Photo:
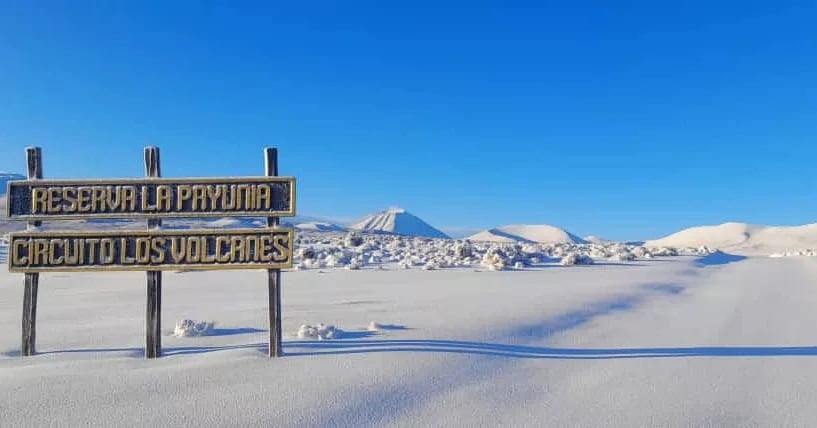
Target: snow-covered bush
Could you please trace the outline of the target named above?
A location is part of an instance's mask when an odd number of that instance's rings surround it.
[[[303,339],[331,340],[340,337],[343,331],[332,325],[328,325],[321,323],[314,326],[305,324],[301,325],[297,333],[297,337]]]
[[[627,252],[623,252],[625,253],[617,253],[612,255],[609,259],[609,260],[619,262],[632,261],[636,259],[636,257],[633,253]]]
[[[454,248],[454,253],[457,258],[462,259],[466,258],[470,258],[473,254],[474,249],[469,240],[465,240],[467,241],[457,242]]]
[[[652,256],[665,257],[671,257],[678,256],[679,254],[677,249],[669,247],[663,247],[657,248],[651,250]]]
[[[215,323],[211,321],[196,321],[188,319],[184,319],[177,322],[175,326],[173,335],[177,337],[182,337],[205,336],[211,331]]]
[[[344,241],[344,245],[348,247],[356,247],[361,245],[364,243],[364,239],[360,235],[358,232],[353,231],[348,233],[345,237]]]
[[[564,257],[560,262],[562,266],[585,265],[590,265],[594,263],[593,258],[577,253],[571,253]]]

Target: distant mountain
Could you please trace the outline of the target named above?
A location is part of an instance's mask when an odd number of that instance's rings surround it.
[[[294,225],[293,227],[298,230],[306,231],[327,232],[342,232],[346,231],[346,228],[342,226],[336,224],[324,222],[307,222],[305,223],[299,223]]]
[[[647,241],[645,245],[653,247],[694,247],[705,246],[717,249],[750,253],[763,253],[793,251],[817,248],[817,224],[812,224],[800,226],[767,226],[733,222],[712,226],[703,226],[689,228],[657,240]]]
[[[611,243],[614,242],[600,237],[591,235],[583,238],[586,241],[592,244],[597,244],[602,245]]]
[[[548,225],[508,225],[480,232],[469,237],[468,239],[474,241],[497,242],[532,242],[548,244],[586,244],[587,241],[560,228]]]
[[[7,185],[8,181],[18,180],[22,180],[26,179],[26,176],[14,173],[0,172],[0,195],[5,195],[7,190]]]
[[[430,225],[418,217],[401,208],[395,207],[378,213],[369,215],[357,222],[349,226],[349,229],[356,230],[374,232],[383,232],[393,234],[408,236],[416,236],[448,239],[449,237],[444,233]]]

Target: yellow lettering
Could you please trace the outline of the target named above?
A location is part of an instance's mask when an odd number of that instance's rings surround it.
[[[236,185],[229,185],[230,190],[229,195],[230,193],[229,203],[225,194],[225,201],[222,207],[226,210],[232,210],[238,208],[239,198],[236,191]]]
[[[216,252],[208,250],[208,246],[209,238],[205,236],[203,236],[200,238],[202,250],[201,261],[203,263],[214,263],[216,260]]]
[[[217,200],[221,198],[224,186],[220,185],[214,185],[212,186],[208,186],[208,189],[210,201],[210,209],[215,211],[219,209],[217,204]]]
[[[200,262],[201,256],[201,252],[200,241],[194,237],[191,237],[187,239],[186,247],[187,253],[187,261],[190,263],[196,263]]]
[[[93,212],[103,212],[107,211],[105,202],[106,200],[106,192],[104,187],[100,186],[93,186],[91,192],[91,204]]]
[[[148,264],[151,259],[151,238],[137,238],[135,244],[135,259],[138,264]]]
[[[76,191],[77,189],[74,187],[62,187],[62,196],[64,201],[68,203],[68,205],[63,207],[63,212],[77,212],[78,207]]]
[[[24,256],[20,253],[22,249],[26,249],[26,254],[30,254],[28,243],[23,240],[16,240],[12,243],[11,250],[11,258],[13,266],[25,266],[29,260],[28,256]]]
[[[204,185],[193,185],[193,202],[192,211],[206,211],[207,201],[207,190],[208,186]]]
[[[246,243],[246,253],[247,251],[245,262],[257,262],[259,258],[260,248],[260,241],[257,237],[251,236],[245,237]]]
[[[245,211],[246,201],[246,193],[248,186],[243,184],[237,185],[237,200],[236,209],[240,211]]]
[[[230,241],[228,237],[224,236],[217,236],[215,242],[215,248],[214,252],[216,261],[220,263],[226,263],[230,261],[230,253],[223,251],[225,246],[229,244]]]
[[[161,264],[165,262],[166,256],[165,243],[166,245],[166,238],[157,237],[151,240],[151,249],[154,254],[151,258],[151,263],[156,264]]]
[[[54,187],[50,187],[52,188],[48,188],[48,213],[57,213],[61,211],[61,205],[60,188]]]
[[[137,196],[136,187],[128,185],[129,186],[122,186],[122,208],[126,211],[135,212],[137,207]]]
[[[269,184],[263,184],[258,186],[258,194],[256,200],[256,208],[261,209],[270,210],[272,206],[272,190]]]
[[[47,262],[47,254],[48,240],[44,239],[35,239],[30,247],[31,253],[31,264],[36,265]]]
[[[128,238],[120,238],[120,264],[134,264],[137,258],[128,257]],[[134,251],[138,253],[138,248]]]
[[[64,244],[65,246],[64,255],[65,253],[65,264],[69,266],[74,266],[80,263],[80,259],[82,250],[81,244],[82,240],[72,240],[66,239]],[[74,250],[70,251],[72,246]]]
[[[93,205],[91,201],[92,197],[92,189],[89,187],[83,187],[85,186],[77,188],[77,203],[79,212],[91,212],[93,209]]]
[[[106,191],[107,196],[106,201],[108,206],[111,211],[115,211],[120,208],[122,204],[121,187],[117,186],[107,186]]]
[[[170,211],[172,208],[171,203],[172,201],[170,187],[166,185],[159,185],[156,189],[156,205],[158,211]]]
[[[190,185],[179,185],[177,189],[177,211],[183,211],[185,206],[186,201],[190,199],[192,195],[192,190]]]
[[[185,238],[171,238],[171,255],[175,264],[180,264],[185,258]]]
[[[288,260],[290,256],[290,244],[288,235],[276,235],[273,239],[273,244],[275,251],[273,258],[276,262],[283,262]]]
[[[270,253],[273,251],[272,246],[272,237],[268,235],[265,235],[260,238],[260,244],[262,250],[258,258],[259,258],[261,262],[270,262],[274,256]]]
[[[149,196],[148,191],[148,186],[142,186],[141,187],[141,211],[145,212],[156,211],[156,206],[150,204]]]
[[[237,237],[235,236],[230,238],[230,257],[229,262],[234,263],[237,261],[243,261],[245,254],[244,241],[242,237]]]
[[[45,189],[44,188],[32,188],[32,214],[42,214],[47,212],[47,193]]]
[[[107,238],[102,238],[99,245],[100,247],[100,264],[110,264],[114,263],[115,259],[115,250],[114,243],[113,239]]]
[[[94,264],[96,260],[100,260],[97,257],[97,247],[100,240],[96,238],[86,239],[86,243],[88,244],[88,260],[89,264]]]
[[[51,239],[49,243],[49,247],[48,251],[49,253],[49,257],[48,261],[50,265],[58,265],[64,263],[65,259],[64,255],[56,257],[58,245],[62,250],[64,254],[65,248],[65,244],[63,240],[57,239]]]

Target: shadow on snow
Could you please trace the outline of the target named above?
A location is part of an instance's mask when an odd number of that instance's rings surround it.
[[[437,340],[398,340],[344,341],[334,342],[287,342],[286,347],[286,356],[310,356],[402,352],[425,353],[445,353],[528,359],[606,359],[696,357],[762,357],[785,356],[817,356],[817,346],[785,347],[694,347],[585,349],[537,347],[461,341]]]
[[[817,356],[817,346],[762,347],[720,346],[692,347],[602,348],[561,348],[522,346],[505,344],[446,340],[347,340],[342,339],[326,341],[288,341],[284,343],[284,358],[339,355],[390,353],[430,353],[472,355],[519,359],[594,360],[648,358],[735,357],[800,357]],[[190,355],[232,350],[252,349],[265,354],[269,348],[267,342],[237,345],[211,346],[172,347],[163,349],[162,356],[167,357],[182,355]],[[131,358],[140,358],[143,354],[143,348],[95,348],[40,352],[36,355],[99,353],[128,353]],[[6,357],[19,357],[19,351],[5,352]]]
[[[695,261],[696,264],[700,266],[713,266],[724,265],[739,262],[747,259],[747,257],[743,256],[718,252],[700,258]]]

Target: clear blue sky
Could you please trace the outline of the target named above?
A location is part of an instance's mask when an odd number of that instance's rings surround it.
[[[203,2],[37,2],[16,1],[2,7],[0,27],[0,170],[24,171],[24,146],[43,146],[46,177],[141,177],[143,145],[160,145],[165,176],[261,175],[263,146],[280,147],[282,173],[299,178],[299,213],[351,218],[398,204],[438,227],[482,228],[512,223],[549,223],[581,235],[596,234],[615,239],[653,238],[692,225],[737,221],[777,224],[817,223],[817,4],[813,2],[607,2],[404,2],[399,8],[382,1],[234,2],[245,7]]]

